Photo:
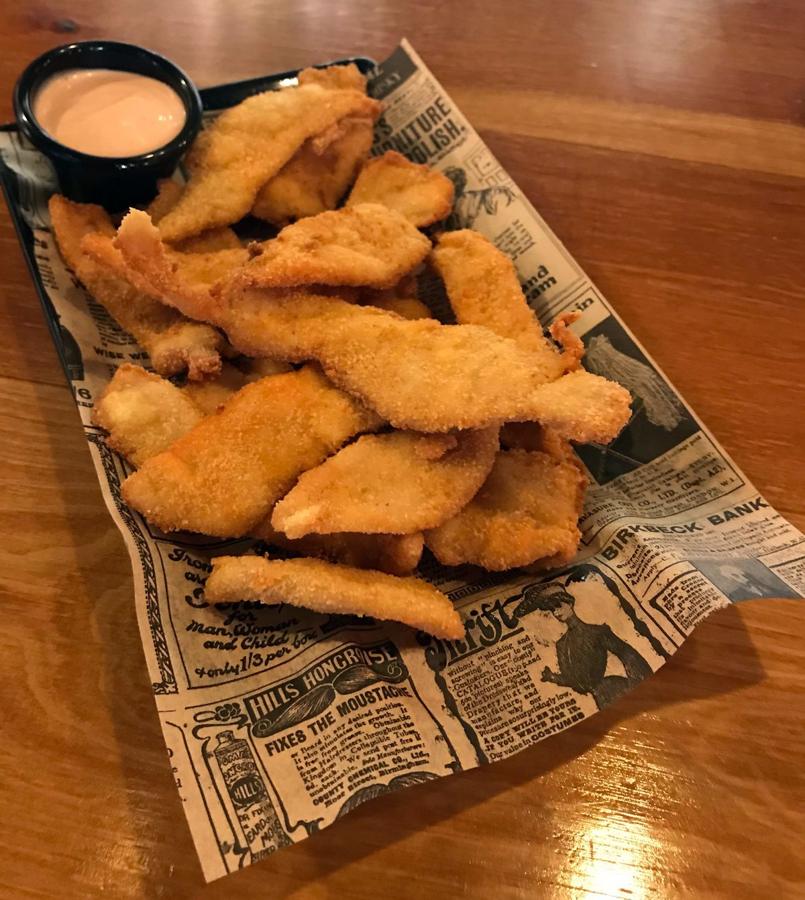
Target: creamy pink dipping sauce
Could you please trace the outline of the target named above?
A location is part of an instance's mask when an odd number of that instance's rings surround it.
[[[156,150],[168,143],[181,131],[186,119],[184,103],[176,92],[166,84],[156,79],[130,72],[105,69],[76,69],[57,73],[43,83],[34,97],[32,111],[40,126],[59,143],[77,151],[100,157],[123,157],[136,156]]]

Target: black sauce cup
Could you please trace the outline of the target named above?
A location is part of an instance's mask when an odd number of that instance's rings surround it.
[[[55,48],[34,60],[22,73],[15,86],[13,100],[16,119],[21,133],[52,162],[63,194],[74,201],[98,203],[111,212],[145,204],[155,196],[157,179],[170,176],[199,131],[202,119],[202,103],[197,90],[186,74],[169,60],[143,47],[114,41],[99,40],[73,43]],[[31,108],[37,91],[50,76],[69,69],[109,69],[132,72],[154,78],[170,86],[183,101],[187,120],[178,135],[166,144],[148,153],[129,157],[100,157],[76,151],[57,142],[38,123]]]

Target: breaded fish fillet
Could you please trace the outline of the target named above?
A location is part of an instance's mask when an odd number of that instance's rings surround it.
[[[238,247],[203,252],[199,251],[185,252],[166,247],[165,252],[169,263],[176,273],[178,278],[187,283],[209,286],[230,275],[249,259],[249,252],[243,247]],[[81,242],[81,250],[98,263],[119,277],[128,281],[137,288],[155,299],[160,300],[160,295],[146,279],[141,278],[136,270],[128,266],[120,251],[115,247],[113,235],[103,234],[97,232],[86,235]]]
[[[189,377],[195,380],[214,376],[221,367],[219,352],[224,343],[220,334],[209,325],[190,321],[180,314],[137,289],[84,252],[82,242],[87,235],[98,233],[108,240],[114,235],[114,228],[108,215],[100,206],[74,203],[59,195],[53,195],[48,203],[54,235],[64,261],[89,292],[140,345],[149,355],[156,371],[164,375],[172,375],[187,369]]]
[[[201,252],[206,253],[219,250],[236,249],[242,247],[241,241],[233,230],[226,226],[207,230],[193,237],[188,238],[173,245],[174,249],[186,252]],[[183,185],[171,179],[164,179],[158,182],[158,194],[147,207],[146,211],[154,224],[158,224],[176,205],[183,192]]]
[[[319,151],[315,137],[307,140],[279,173],[260,189],[252,210],[252,215],[281,227],[293,221],[334,209],[354,181],[361,163],[367,158],[373,141],[373,120],[351,118],[339,123],[340,134],[324,148]]]
[[[346,614],[394,620],[442,638],[455,639],[464,636],[464,628],[459,615],[448,598],[428,583],[414,578],[400,578],[374,571],[370,571],[309,559],[271,560],[255,556],[219,557],[213,560],[213,570],[206,583],[205,598],[212,603],[225,603],[245,600],[271,604],[287,603],[327,614]]]
[[[360,91],[352,89],[329,90],[318,84],[307,84],[298,87],[272,91],[250,97],[224,112],[198,136],[186,160],[189,171],[189,180],[180,198],[158,225],[165,240],[176,241],[196,235],[210,228],[232,224],[249,212],[261,187],[279,172],[307,139],[324,131],[345,117],[374,118],[381,105]]]
[[[145,460],[162,452],[199,422],[205,416],[213,413],[234,394],[243,387],[267,376],[291,371],[289,365],[269,360],[252,360],[249,372],[225,362],[218,378],[202,382],[189,382],[180,388],[168,380],[135,365],[127,364],[120,366],[94,406],[92,414],[93,423],[108,431],[106,443],[136,466],[140,466]]]
[[[93,422],[108,431],[106,443],[137,466],[166,449],[199,422],[203,415],[211,414],[236,391],[258,376],[256,372],[246,373],[225,362],[223,370],[217,381],[190,384],[180,389],[170,382],[137,366],[127,364],[120,367],[96,404],[93,413]],[[344,534],[310,535],[297,541],[272,530],[268,516],[253,532],[252,536],[301,555],[312,556],[360,568],[374,569],[396,575],[410,575],[419,563],[424,544],[423,533],[406,535],[386,534]],[[272,361],[255,360],[255,368],[264,370],[272,368]]]
[[[534,395],[531,414],[528,419],[552,430],[557,437],[582,443],[593,442],[607,444],[618,435],[629,419],[631,398],[628,391],[615,382],[579,369],[540,387]]]
[[[475,564],[494,572],[522,566],[550,557],[555,565],[560,565],[574,556],[580,537],[577,524],[581,511],[586,480],[578,465],[568,459],[560,459],[539,451],[510,450],[499,453],[488,479],[473,499],[454,517],[439,527],[426,533],[426,545],[444,565]]]
[[[557,350],[545,336],[537,316],[528,305],[511,259],[477,231],[461,230],[441,234],[430,257],[432,265],[443,280],[448,297],[458,323],[484,326],[503,337],[511,338],[540,361],[541,366],[555,379],[578,365],[575,342],[571,353],[565,354]],[[556,334],[565,338],[566,333],[563,329]]]
[[[203,413],[182,390],[169,381],[138,366],[125,364],[117,369],[112,379],[95,404],[92,414],[92,422],[108,431],[106,442],[110,447],[123,455],[135,466],[140,466],[150,457],[163,451],[200,421]]]
[[[445,175],[426,165],[413,163],[396,151],[389,151],[367,162],[361,170],[347,201],[347,207],[365,203],[379,203],[402,214],[414,227],[422,228],[444,219],[451,213],[454,196],[454,185]]]
[[[541,421],[546,416],[559,435],[575,440],[610,441],[628,421],[630,394],[616,383],[582,371],[563,376],[550,386],[556,370],[517,345],[481,326],[461,325],[446,326],[429,319],[406,321],[396,315],[320,294],[223,288],[215,297],[206,290],[180,283],[146,214],[133,211],[123,220],[116,241],[129,265],[151,280],[167,300],[186,312],[224,328],[235,348],[249,356],[266,356],[297,362],[313,359],[319,361],[332,381],[364,402],[396,428],[430,433],[479,428],[507,421]]]
[[[165,531],[188,530],[221,537],[246,536],[268,513],[276,501],[288,491],[300,473],[316,465],[355,434],[378,427],[378,418],[332,385],[315,369],[308,367],[299,371],[270,376],[241,389],[213,414],[204,418],[166,451],[145,461],[141,468],[124,482],[122,492],[127,502],[154,524]]]
[[[325,212],[303,219],[283,229],[276,238],[254,245],[250,248],[255,255],[238,274],[239,283],[246,286],[283,287],[318,284],[336,286],[344,285],[389,288],[422,262],[430,250],[430,242],[401,215],[378,204],[363,204],[354,207]]]
[[[478,431],[468,431],[447,435],[424,435],[407,432],[367,435],[341,450],[319,466],[302,474],[294,488],[275,506],[271,521],[272,527],[292,538],[299,538],[311,533],[328,534],[336,532],[383,533],[408,534],[435,527],[453,516],[475,495],[491,470],[498,448],[497,427]]]
[[[221,376],[215,381],[189,384],[180,389],[170,382],[137,366],[127,364],[120,367],[96,404],[92,414],[94,423],[107,430],[106,443],[137,466],[166,449],[199,422],[203,415],[211,414],[234,393],[251,380],[273,373],[266,371],[260,377],[256,372],[246,373],[225,362]],[[360,568],[374,569],[396,575],[410,575],[418,565],[424,545],[423,533],[407,535],[385,534],[346,534],[310,535],[300,540],[291,540],[283,534],[274,532],[267,517],[253,532],[254,537],[301,555],[317,557]],[[272,367],[272,361],[254,360],[255,368],[265,370]]]
[[[393,575],[403,576],[412,574],[419,563],[424,545],[424,536],[420,533],[402,535],[386,534],[337,533],[324,535],[311,534],[299,539],[293,540],[271,528],[269,520],[265,520],[252,534],[268,544],[305,556],[315,557],[363,569],[373,569]]]
[[[298,85],[316,84],[326,89],[333,90],[352,90],[366,92],[366,79],[354,63],[327,66],[323,68],[309,67],[302,70],[298,76]]]
[[[176,205],[183,192],[183,185],[171,178],[167,178],[157,181],[157,193],[153,200],[149,203],[145,210],[154,224],[158,224]]]
[[[217,378],[203,382],[190,382],[180,389],[205,415],[211,414],[241,388],[268,375],[279,374],[290,371],[291,367],[286,363],[268,359],[252,359],[236,365],[224,362],[221,373]]]
[[[572,372],[549,384],[545,373],[525,350],[480,326],[445,326],[431,319],[411,321],[368,307],[359,307],[336,298],[304,294],[283,296],[257,290],[223,297],[214,318],[238,350],[251,355],[260,353],[293,361],[317,359],[331,380],[375,410],[396,428],[430,433],[482,427],[507,421],[538,421],[554,428],[560,436],[579,441],[607,442],[616,436],[629,419],[630,394],[616,383],[583,371]]]
[[[554,379],[579,367],[585,348],[580,338],[568,327],[578,317],[578,313],[569,313],[556,320],[550,327],[551,338],[563,349],[557,349],[544,335],[541,325],[534,312],[528,305],[511,259],[480,234],[469,229],[442,234],[431,256],[431,263],[444,282],[446,291],[458,323],[486,326],[501,336],[513,339],[542,363],[546,370],[553,370]],[[538,449],[545,430],[535,423],[508,423],[501,434],[502,441],[529,449]]]

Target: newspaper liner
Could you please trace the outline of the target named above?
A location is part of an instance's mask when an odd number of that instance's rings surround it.
[[[446,642],[391,624],[242,603],[222,609],[206,606],[202,594],[210,556],[247,550],[248,542],[210,542],[198,536],[179,541],[155,531],[120,500],[120,484],[130,470],[90,422],[91,407],[119,363],[147,363],[147,356],[75,282],[55,250],[45,203],[55,184],[47,161],[11,131],[0,134],[0,148],[10,205],[32,230],[20,229],[43,290],[53,336],[65,364],[107,506],[131,554],[140,632],[171,765],[206,880],[216,879],[328,826],[367,799],[512,755],[587,718],[658,669],[711,611],[750,597],[800,597],[805,586],[804,537],[768,505],[692,413],[496,160],[405,40],[370,81],[370,92],[388,105],[377,129],[375,152],[394,149],[446,172],[456,185],[456,205],[448,227],[473,227],[514,258],[530,303],[544,324],[570,309],[582,313],[575,327],[587,344],[586,367],[621,382],[635,397],[633,417],[622,436],[608,447],[584,446],[577,451],[593,478],[582,521],[583,543],[574,566],[539,577],[519,570],[498,575],[425,563],[420,573],[449,594],[465,619],[466,639]],[[446,302],[434,285],[424,285],[434,311],[448,318]]]

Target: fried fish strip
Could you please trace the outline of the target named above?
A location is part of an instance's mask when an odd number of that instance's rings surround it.
[[[183,185],[170,178],[157,181],[157,193],[153,200],[145,208],[153,223],[158,224],[176,205],[183,192]]]
[[[287,603],[327,614],[348,614],[397,621],[441,638],[456,639],[464,636],[464,628],[459,615],[448,598],[427,582],[310,559],[270,560],[258,556],[230,557],[213,558],[213,570],[206,583],[205,596],[210,603],[225,603],[246,600],[269,604]]]
[[[190,378],[194,380],[211,377],[221,370],[219,351],[225,341],[210,325],[191,321],[140,291],[96,261],[81,249],[84,236],[97,232],[109,239],[115,234],[109,215],[100,206],[74,203],[59,195],[53,195],[48,203],[54,235],[64,261],[89,292],[140,345],[149,355],[156,371],[164,375],[172,375],[187,369]]]
[[[317,149],[316,138],[309,138],[279,173],[260,189],[251,214],[278,226],[283,226],[295,220],[315,215],[334,208],[354,181],[360,164],[368,157],[373,138],[373,121],[369,119],[349,119],[339,124],[340,134],[322,150]]]
[[[276,501],[288,491],[300,473],[316,465],[355,434],[378,427],[378,418],[327,382],[320,373],[309,367],[302,370],[268,377],[241,389],[213,414],[205,418],[162,453],[149,459],[123,483],[124,499],[151,522],[166,531],[189,530],[221,537],[246,536],[268,513]]]
[[[161,453],[198,423],[204,416],[212,413],[242,387],[269,375],[289,371],[288,365],[268,360],[254,360],[255,371],[245,372],[229,363],[224,363],[218,379],[202,382],[190,382],[180,389],[170,381],[135,365],[125,364],[119,367],[93,408],[92,422],[107,431],[106,443],[138,467],[151,457]]]
[[[311,533],[322,534],[341,532],[409,534],[435,527],[456,514],[476,493],[491,470],[498,447],[498,429],[493,427],[485,430],[461,432],[454,435],[425,435],[401,432],[365,436],[340,451],[319,466],[302,474],[295,486],[274,508],[271,525],[291,538],[299,538]]]
[[[424,545],[424,535],[420,533],[402,535],[384,534],[337,533],[325,535],[311,534],[299,539],[293,540],[271,528],[270,521],[266,520],[255,531],[253,535],[269,544],[306,556],[310,556],[363,569],[373,569],[394,575],[403,576],[412,574],[419,563]]]
[[[224,361],[220,376],[216,379],[198,383],[188,383],[180,390],[206,415],[211,414],[241,388],[266,376],[288,372],[292,368],[286,363],[269,359],[254,359],[242,364],[239,360],[238,367]]]
[[[240,268],[249,259],[249,251],[245,248],[239,247],[208,252],[175,252],[170,255],[174,265],[180,276],[184,279],[206,285],[211,285],[229,276]]]
[[[199,422],[203,414],[187,395],[169,381],[138,366],[125,364],[117,369],[112,379],[95,404],[92,414],[93,422],[108,432],[106,442],[110,447],[123,455],[135,466],[140,466],[149,458],[165,450],[175,441]]]
[[[223,299],[214,317],[237,349],[250,355],[261,353],[294,361],[317,359],[333,382],[358,398],[398,429],[430,433],[483,427],[507,421],[537,421],[550,426],[561,436],[578,441],[607,442],[615,437],[628,420],[630,395],[618,384],[583,371],[570,373],[549,384],[529,353],[480,326],[445,326],[431,319],[408,321],[373,308],[356,306],[334,298],[303,294],[286,296],[254,291]]]
[[[454,196],[454,186],[449,178],[429,166],[413,163],[396,151],[388,151],[381,156],[372,159],[363,166],[347,201],[347,206],[368,203],[379,203],[402,214],[410,223],[419,228],[423,228],[447,217],[452,208]]]
[[[476,231],[463,230],[442,234],[431,256],[433,266],[443,280],[452,307],[459,323],[484,325],[502,336],[511,338],[541,361],[547,371],[553,370],[555,378],[579,368],[585,348],[580,338],[568,327],[578,317],[578,313],[570,313],[560,317],[550,327],[551,338],[562,347],[561,353],[546,339],[536,315],[527,303],[511,259]],[[541,449],[544,432],[537,423],[507,423],[501,434],[502,443],[527,449]]]
[[[477,231],[461,230],[441,234],[431,257],[431,262],[442,279],[457,321],[461,324],[483,325],[501,336],[510,338],[534,356],[551,376],[550,381],[579,366],[575,342],[572,353],[560,353],[544,335],[542,328],[534,312],[528,305],[511,259]],[[567,337],[567,329],[556,330],[558,336]]]
[[[207,253],[220,250],[237,249],[242,247],[241,241],[232,229],[226,226],[207,230],[196,236],[188,238],[174,245],[174,249],[184,252],[192,252]],[[153,223],[158,224],[177,203],[183,192],[183,186],[172,179],[164,179],[158,182],[158,193],[146,209]]]
[[[187,313],[222,327],[237,350],[250,356],[267,356],[293,362],[319,360],[332,381],[364,402],[397,428],[428,433],[480,428],[507,421],[542,421],[553,426],[559,435],[576,440],[611,440],[628,420],[630,398],[627,391],[615,383],[583,371],[571,373],[548,385],[555,372],[512,341],[498,336],[484,327],[465,325],[446,326],[429,319],[407,321],[381,310],[355,305],[334,297],[302,292],[225,289],[213,297],[209,291],[177,282],[157,233],[145,214],[133,210],[123,221],[116,240],[129,264],[159,287],[165,299]],[[559,400],[564,397],[568,403],[564,414]]]
[[[577,522],[581,511],[586,480],[578,465],[537,451],[511,450],[499,452],[488,479],[473,499],[454,517],[439,527],[426,533],[426,545],[444,565],[473,564],[495,572],[526,565],[547,558],[559,566],[574,555],[580,538]]]
[[[612,381],[579,369],[541,387],[535,395],[530,421],[535,421],[554,432],[557,437],[582,443],[593,442],[607,444],[617,436],[629,419],[631,396],[623,387]]]
[[[323,68],[310,67],[302,70],[297,77],[300,85],[316,84],[328,90],[344,90],[349,89],[366,93],[366,79],[354,63],[334,65]]]
[[[251,247],[256,254],[237,275],[238,283],[245,286],[282,287],[317,284],[336,286],[344,285],[389,288],[423,261],[430,249],[430,242],[401,215],[378,204],[362,204],[354,207],[325,212],[303,219],[283,229],[276,238]]]
[[[181,268],[173,264],[170,247],[162,242],[156,228],[150,222],[146,213],[134,209],[124,218],[113,246],[121,251],[126,264],[126,273],[151,295],[191,318],[213,323],[221,316],[222,301],[212,294],[210,286],[187,278]],[[333,289],[322,286],[314,286],[317,296],[328,297]],[[338,288],[339,294],[355,293],[356,289]],[[247,352],[247,356],[262,358],[266,356],[261,350],[254,354]],[[280,295],[284,297],[291,296],[287,290],[280,289]]]
[[[189,171],[189,180],[179,200],[160,222],[159,227],[165,241],[176,241],[196,235],[210,228],[232,224],[249,212],[261,187],[277,174],[307,139],[322,132],[346,117],[372,118],[378,114],[380,104],[355,89],[329,90],[317,84],[306,85],[258,94],[223,112],[196,140],[186,160]]]
[[[209,286],[230,275],[248,260],[249,252],[243,247],[201,252],[181,252],[166,247],[165,251],[170,265],[183,282]],[[139,290],[158,300],[162,300],[159,291],[155,290],[148,280],[141,277],[139,272],[128,265],[119,250],[115,247],[113,235],[96,232],[86,235],[81,242],[81,250],[97,262],[119,277],[128,281]]]

